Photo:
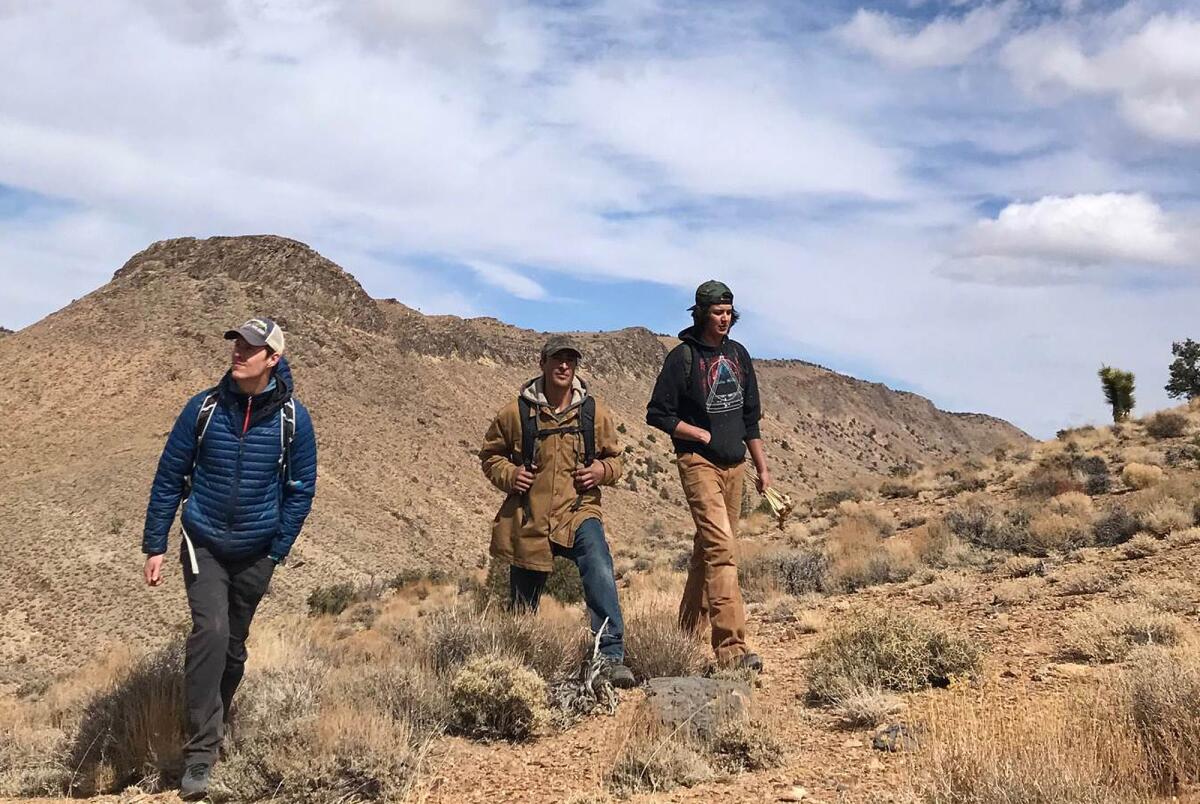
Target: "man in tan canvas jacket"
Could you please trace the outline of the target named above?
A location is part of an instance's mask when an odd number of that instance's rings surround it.
[[[480,454],[483,471],[490,481],[507,495],[494,521],[490,551],[493,558],[510,564],[510,604],[514,609],[535,610],[556,556],[569,559],[578,567],[593,634],[601,632],[599,645],[612,684],[627,688],[636,682],[624,662],[624,629],[611,558],[602,522],[600,486],[616,483],[624,469],[612,416],[607,407],[588,395],[587,385],[575,374],[582,353],[571,339],[555,335],[542,348],[540,362],[543,375],[525,384],[515,399],[500,409],[487,431]]]

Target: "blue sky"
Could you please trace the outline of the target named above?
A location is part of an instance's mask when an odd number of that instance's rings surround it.
[[[493,316],[538,329],[610,329],[636,324],[674,333],[696,283],[717,276],[733,286],[744,317],[738,335],[757,355],[797,357],[927,395],[944,408],[999,414],[1038,435],[1107,416],[1094,372],[1104,362],[1136,371],[1142,411],[1162,406],[1171,341],[1198,334],[1192,324],[1200,301],[1200,11],[1190,3],[1063,0],[721,3],[606,0],[590,2],[243,0],[0,1],[0,325],[23,327],[104,283],[128,256],[158,238],[273,232],[308,242],[355,274],[373,296],[398,298],[427,312]]]

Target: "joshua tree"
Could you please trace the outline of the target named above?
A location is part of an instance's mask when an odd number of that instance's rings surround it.
[[[1135,404],[1134,391],[1134,376],[1132,372],[1124,371],[1107,366],[1102,366],[1098,373],[1107,402],[1112,408],[1113,420],[1118,423],[1128,419]]]
[[[1169,381],[1165,388],[1171,398],[1185,397],[1189,400],[1200,396],[1200,344],[1189,338],[1182,342],[1173,342],[1172,353],[1176,358],[1169,367]]]

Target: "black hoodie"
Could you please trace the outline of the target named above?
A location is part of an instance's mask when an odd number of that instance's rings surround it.
[[[676,454],[694,452],[719,465],[732,465],[744,461],[747,441],[760,437],[759,426],[761,410],[755,373],[749,353],[740,343],[726,338],[716,349],[704,343],[693,327],[680,333],[681,344],[668,353],[647,407],[646,423],[671,435]],[[673,432],[680,421],[705,429],[712,435],[709,444],[675,438]],[[689,350],[691,354],[690,384],[686,382],[685,363]]]

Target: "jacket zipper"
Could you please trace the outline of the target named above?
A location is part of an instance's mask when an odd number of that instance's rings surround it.
[[[227,533],[232,529],[233,517],[239,497],[241,468],[242,464],[245,436],[249,426],[253,397],[248,396],[242,430],[239,436],[238,451],[233,482],[231,489],[231,500],[227,512]]]

